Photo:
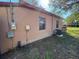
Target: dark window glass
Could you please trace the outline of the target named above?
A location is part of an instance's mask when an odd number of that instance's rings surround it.
[[[39,30],[45,30],[46,26],[46,22],[44,17],[39,17]]]
[[[56,28],[59,28],[59,21],[57,19],[56,24]]]

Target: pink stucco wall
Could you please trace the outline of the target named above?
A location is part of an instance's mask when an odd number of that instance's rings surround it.
[[[15,35],[13,39],[11,40],[7,38],[7,32],[11,30],[9,30],[8,22],[8,20],[10,24],[11,21],[10,8],[8,7],[0,7],[0,24],[1,30],[0,28],[1,36],[0,44],[1,48],[1,52],[3,53],[9,50],[10,49],[11,49],[17,46],[17,42],[20,41],[21,41],[22,46],[23,45],[36,41],[49,36],[52,34],[54,28],[55,30],[56,26],[55,27],[56,23],[56,19],[57,20],[56,18],[58,17],[48,15],[40,12],[39,11],[35,11],[30,9],[19,7],[14,7],[14,15],[16,23],[17,28],[16,29],[14,32],[15,32],[14,36]],[[41,16],[45,18],[46,18],[46,29],[44,30],[39,30],[39,16]],[[29,24],[31,28],[30,31],[26,32],[25,27],[28,23]],[[59,21],[61,22],[60,19]],[[60,27],[61,29],[61,24]]]

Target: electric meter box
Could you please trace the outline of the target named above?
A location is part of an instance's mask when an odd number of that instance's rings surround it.
[[[7,36],[9,39],[14,37],[14,32],[10,31],[7,33]]]
[[[11,22],[11,30],[16,30],[16,26],[15,22]]]
[[[30,25],[26,25],[26,31],[29,31],[31,29]]]

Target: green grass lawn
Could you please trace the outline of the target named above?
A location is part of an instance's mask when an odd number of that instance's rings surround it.
[[[79,27],[68,27],[67,29],[67,33],[72,36],[76,38],[79,38]]]

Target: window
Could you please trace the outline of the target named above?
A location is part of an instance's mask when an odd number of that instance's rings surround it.
[[[39,30],[45,30],[46,26],[46,22],[44,17],[39,17]]]
[[[59,28],[59,21],[57,19],[56,24],[56,28]]]

